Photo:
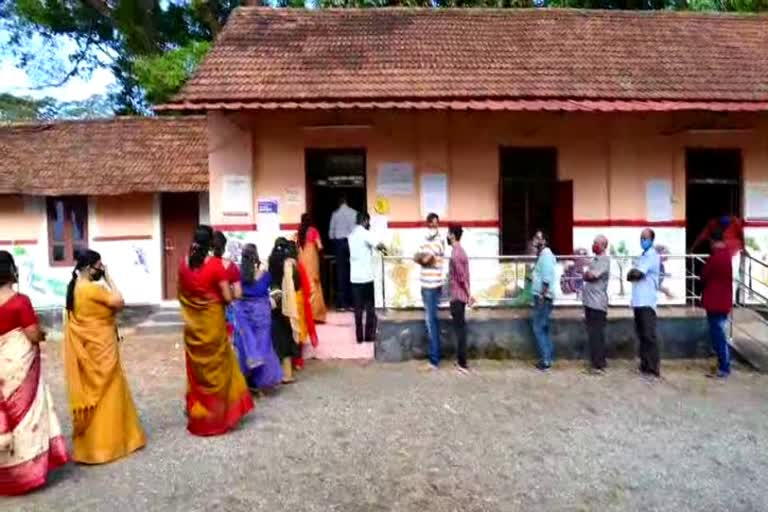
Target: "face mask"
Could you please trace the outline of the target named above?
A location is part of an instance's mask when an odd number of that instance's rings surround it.
[[[451,246],[452,244],[453,243],[451,238],[449,237],[447,237],[446,240],[447,245]]]
[[[430,239],[435,238],[438,234],[438,229],[436,228],[430,228],[428,232],[428,235]]]
[[[641,248],[645,251],[649,250],[653,245],[653,241],[650,239],[641,239]]]
[[[104,276],[104,271],[105,270],[96,268],[97,269],[93,269],[93,271],[91,274],[91,276],[94,281],[100,281]]]
[[[720,224],[722,228],[727,228],[730,224],[731,219],[730,218],[729,216],[725,215],[720,218]]]
[[[595,243],[594,245],[593,243],[592,250],[593,254],[594,254],[598,255],[602,253],[602,248],[599,244]]]

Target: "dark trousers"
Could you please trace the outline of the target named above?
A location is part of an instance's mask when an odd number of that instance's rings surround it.
[[[649,307],[641,307],[639,308],[634,308],[634,318],[636,331],[639,343],[640,372],[660,376],[660,355],[656,327],[656,313],[654,309]]]
[[[607,320],[607,312],[605,311],[585,307],[585,320],[589,344],[591,365],[593,369],[604,369],[606,366],[605,343],[605,331]]]
[[[377,321],[375,307],[374,282],[360,284],[356,283],[351,283],[354,308],[354,313],[356,333],[356,338],[359,343],[365,341],[375,341]],[[365,311],[365,323],[363,327],[363,311]]]
[[[337,284],[336,303],[337,309],[348,309],[352,304],[352,296],[350,278],[350,253],[348,239],[334,239],[334,247],[336,262],[336,278]]]
[[[465,314],[466,308],[466,303],[459,301],[450,301],[450,311],[457,343],[457,362],[460,367],[467,368],[467,340]]]

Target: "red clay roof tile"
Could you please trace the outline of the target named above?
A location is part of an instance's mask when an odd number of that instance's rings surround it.
[[[236,10],[201,67],[174,100],[175,109],[210,103],[312,102],[453,100],[476,101],[523,99],[709,101],[768,102],[768,16],[636,11],[590,11],[559,9],[385,9],[297,10],[243,7]]]

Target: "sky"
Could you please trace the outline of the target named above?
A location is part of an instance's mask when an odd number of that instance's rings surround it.
[[[84,100],[93,95],[106,93],[109,86],[115,83],[114,75],[106,68],[97,69],[90,77],[74,77],[60,87],[52,88],[40,88],[45,83],[40,83],[34,76],[18,66],[14,58],[0,51],[0,93],[6,92],[18,96],[30,96],[36,98],[49,96],[63,102]],[[51,57],[57,57],[63,62],[67,62],[67,57],[75,48],[74,42],[62,38],[56,51]],[[4,31],[0,31],[0,48],[8,36]],[[49,52],[40,52],[41,55],[45,55]]]

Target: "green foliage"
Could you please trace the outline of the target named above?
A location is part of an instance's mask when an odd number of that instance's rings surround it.
[[[0,96],[0,123],[28,121],[44,121],[56,119],[86,119],[108,117],[114,114],[114,108],[107,97],[100,95],[96,95],[81,101],[59,102],[49,97],[38,99],[27,97],[19,97],[3,92]]]
[[[134,65],[135,74],[138,82],[144,90],[147,101],[153,104],[159,104],[167,101],[179,90],[194,71],[210,48],[211,43],[207,41],[192,41],[186,45],[160,54],[136,58]]]

